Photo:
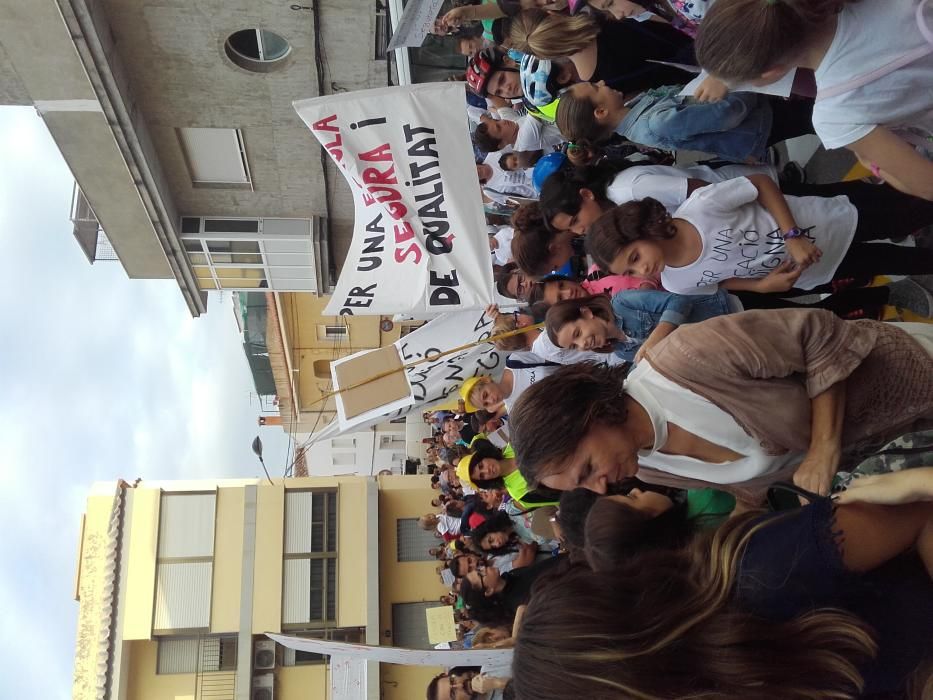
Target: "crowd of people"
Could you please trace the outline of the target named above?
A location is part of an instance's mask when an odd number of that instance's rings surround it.
[[[510,669],[454,668],[433,679],[427,699],[782,698],[933,697],[933,86],[933,4],[926,0],[472,0],[439,16],[435,32],[456,34],[469,57],[464,80],[497,289],[517,310],[487,309],[496,333],[524,330],[495,341],[507,358],[502,373],[464,381],[457,411],[431,413],[434,501],[420,524],[437,535],[438,569],[455,607],[462,648],[513,647]],[[829,149],[848,148],[871,176],[851,181],[813,184],[780,142],[812,133]]]

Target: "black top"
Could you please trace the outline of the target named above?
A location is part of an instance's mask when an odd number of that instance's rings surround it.
[[[514,616],[519,606],[527,604],[530,598],[532,586],[540,575],[550,571],[563,560],[564,556],[554,556],[525,567],[521,567],[502,574],[502,579],[506,581],[506,585],[500,594],[503,604],[510,612]]]
[[[879,645],[878,657],[860,667],[865,679],[867,694],[899,691],[907,677],[933,650],[933,583],[915,553],[909,553],[869,572],[860,574],[847,571],[843,563],[832,504],[828,498],[821,498],[808,506],[792,511],[768,514],[759,519],[773,521],[753,534],[746,546],[739,568],[735,596],[739,606],[757,615],[776,621],[785,621],[818,608],[831,607],[851,611],[869,624]]]
[[[625,93],[637,92],[660,86],[685,84],[694,78],[696,74],[650,61],[665,61],[696,66],[692,39],[669,25],[657,22],[639,22],[628,20],[603,22],[597,40],[597,58],[596,69],[589,82],[605,81],[608,86]]]

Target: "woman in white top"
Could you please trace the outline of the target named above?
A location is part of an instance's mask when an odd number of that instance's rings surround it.
[[[933,365],[930,346],[917,341],[924,334],[933,334],[928,324],[894,324],[871,321],[845,322],[825,311],[784,309],[732,314],[684,326],[647,352],[646,360],[626,377],[623,369],[586,364],[563,367],[524,393],[510,416],[510,438],[525,481],[561,490],[585,487],[603,494],[610,485],[637,474],[642,479],[687,488],[710,484],[725,485],[742,499],[778,480],[791,478],[801,487],[827,495],[833,475],[846,458],[858,459],[868,446],[913,429],[913,424],[933,418]]]
[[[815,70],[817,93],[813,117],[814,129],[827,148],[849,148],[876,173],[901,190],[933,201],[933,97],[933,2],[925,0],[846,1],[834,0],[732,0],[715,4],[704,18],[696,43],[696,58],[705,69],[725,82],[754,81],[760,84],[772,83],[798,67]]]
[[[648,199],[619,206],[593,224],[587,236],[587,251],[598,265],[616,274],[652,277],[660,274],[663,288],[679,294],[708,294],[722,287],[731,291],[782,293],[792,289],[830,291],[833,279],[864,279],[883,274],[926,274],[933,270],[933,250],[870,242],[900,235],[904,237],[933,222],[933,203],[904,194],[887,186],[874,186],[859,182],[840,184],[837,189],[849,194],[832,197],[784,197],[774,182],[765,176],[755,175],[710,185],[694,193],[672,216],[658,201]]]

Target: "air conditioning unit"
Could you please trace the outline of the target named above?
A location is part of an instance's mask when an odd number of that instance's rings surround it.
[[[254,646],[253,663],[254,670],[270,670],[275,668],[276,654],[276,643],[271,640],[260,640],[255,642]]]
[[[251,700],[274,700],[274,677],[272,673],[256,676],[253,678],[251,694]]]

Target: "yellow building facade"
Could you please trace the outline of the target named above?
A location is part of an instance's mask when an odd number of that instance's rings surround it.
[[[423,554],[424,537],[414,529],[431,491],[426,476],[388,476],[380,477],[316,477],[269,481],[247,480],[144,482],[137,486],[101,484],[90,494],[82,524],[75,593],[80,605],[73,697],[124,700],[279,700],[331,697],[328,665],[323,658],[277,645],[264,636],[269,632],[378,644],[409,643],[426,635],[422,609],[436,604],[443,591],[432,562]],[[362,663],[355,671],[361,698],[419,698],[435,670]]]
[[[392,321],[390,317],[365,315],[328,316],[323,313],[331,297],[289,292],[266,292],[267,314],[265,339],[277,397],[277,404],[283,429],[292,434],[311,432],[328,424],[335,416],[334,399],[321,399],[333,390],[330,366],[332,361],[361,351],[383,347],[397,341],[412,325]]]

